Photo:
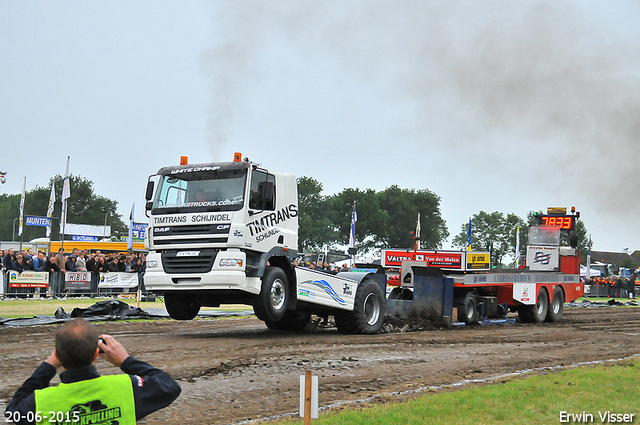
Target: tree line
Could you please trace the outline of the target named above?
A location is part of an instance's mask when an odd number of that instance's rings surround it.
[[[330,248],[348,245],[352,210],[355,201],[357,212],[357,221],[355,227],[355,241],[359,252],[388,248],[412,248],[414,244],[413,233],[420,213],[420,248],[425,249],[441,249],[450,234],[440,211],[441,197],[427,189],[408,189],[393,185],[381,191],[370,189],[347,188],[336,194],[323,195],[323,183],[310,177],[303,176],[297,179],[299,202],[299,251],[304,252],[318,252],[326,246]],[[510,213],[480,211],[471,217],[472,239],[472,249],[489,252],[495,264],[500,265],[509,257],[513,257],[516,249],[516,229],[520,226],[520,254],[522,259],[526,254],[528,225],[536,223],[532,210],[525,219]],[[104,225],[105,215],[114,235],[125,235],[128,227],[117,212],[118,202],[96,194],[93,182],[80,176],[70,175],[72,197],[68,199],[67,223]],[[45,216],[50,196],[51,186],[55,185],[55,200],[51,240],[59,240],[59,230],[63,176],[55,175],[46,187],[37,187],[26,193],[25,215]],[[8,195],[3,193],[0,197],[0,241],[18,240],[18,219],[21,194]],[[578,245],[584,258],[587,250],[587,231],[582,221],[578,220],[576,226]],[[460,232],[453,237],[452,245],[460,249],[466,249],[469,223],[463,223],[460,227]],[[23,240],[27,241],[45,236],[45,227],[23,226]],[[563,243],[567,244],[568,234],[562,231]]]
[[[80,176],[70,175],[71,196],[67,201],[67,223],[98,225],[105,225],[105,215],[108,223],[111,227],[112,234],[127,235],[128,228],[123,221],[121,215],[117,213],[118,202],[96,194],[93,182]],[[52,184],[54,186],[55,200],[51,232],[51,240],[60,240],[60,222],[62,207],[61,197],[64,177],[59,174],[50,179],[48,185],[44,187],[37,186],[33,189],[25,192],[24,216],[36,216],[45,217],[49,202]],[[0,240],[4,241],[21,240],[18,234],[19,224],[19,213],[21,194],[8,195],[3,193],[0,197]],[[38,226],[28,226],[24,225],[22,239],[26,241],[46,236],[46,228]]]

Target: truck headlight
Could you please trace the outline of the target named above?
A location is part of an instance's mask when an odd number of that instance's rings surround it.
[[[242,267],[243,263],[243,259],[221,259],[219,263],[220,267]]]
[[[150,260],[152,261],[147,261],[147,268],[158,268],[158,264],[157,260]]]

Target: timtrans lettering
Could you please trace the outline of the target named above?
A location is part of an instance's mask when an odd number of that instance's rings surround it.
[[[167,224],[182,223],[186,223],[187,221],[187,217],[185,216],[178,216],[176,217],[168,216],[166,217],[154,217],[154,224]]]
[[[298,215],[297,207],[294,203],[290,205],[272,213],[266,215],[257,220],[247,223],[247,226],[250,232],[251,236],[253,236],[263,232],[280,223]]]

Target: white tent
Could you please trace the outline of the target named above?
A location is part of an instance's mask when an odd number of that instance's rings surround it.
[[[581,264],[580,267],[580,276],[582,277],[586,277],[587,267]],[[601,271],[593,269],[590,269],[590,276],[592,277],[599,276],[601,275]]]

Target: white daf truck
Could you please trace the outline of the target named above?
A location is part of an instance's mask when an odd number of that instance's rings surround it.
[[[233,161],[190,165],[186,157],[182,157],[180,165],[165,167],[149,178],[146,193],[146,211],[150,221],[145,241],[149,250],[145,279],[146,289],[164,296],[167,311],[173,319],[192,320],[202,307],[239,303],[252,305],[255,313],[270,329],[301,330],[309,323],[312,314],[333,315],[339,331],[345,333],[377,333],[384,321],[386,277],[384,273],[348,272],[336,275],[293,266],[292,259],[297,256],[298,233],[298,206],[296,178],[292,175],[268,170],[236,153]]]

